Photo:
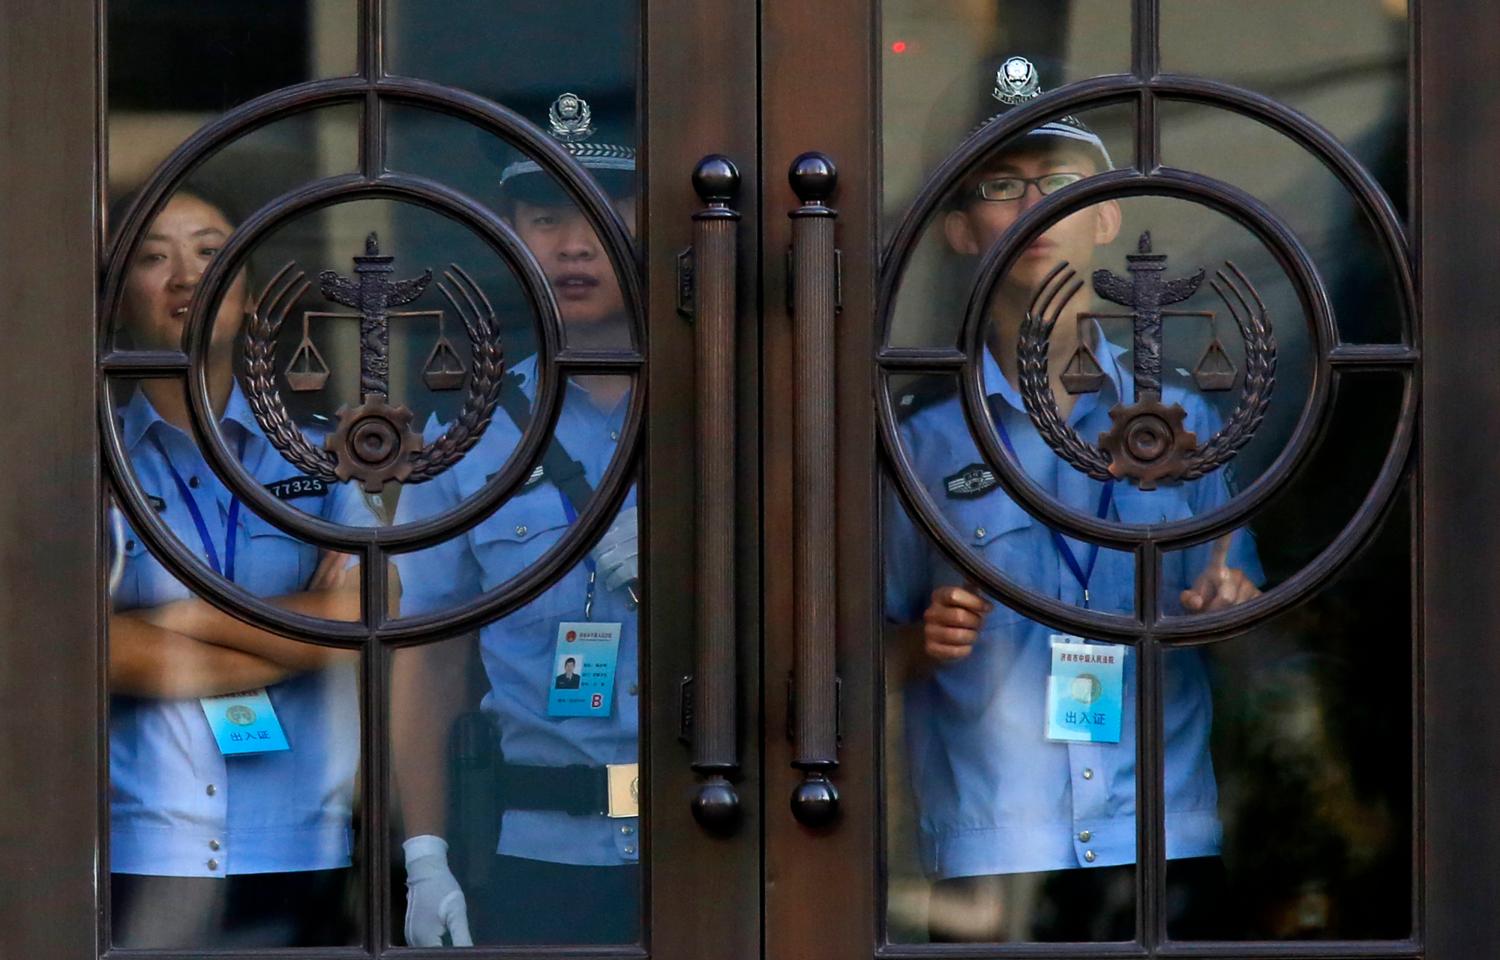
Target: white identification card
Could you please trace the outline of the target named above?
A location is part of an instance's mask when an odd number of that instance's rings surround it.
[[[1071,742],[1119,743],[1123,710],[1123,666],[1128,647],[1115,644],[1091,644],[1067,635],[1052,635],[1051,668],[1047,683],[1045,735],[1049,740]]]
[[[622,628],[621,623],[583,621],[559,623],[552,674],[547,678],[549,691],[547,715],[555,717],[608,717],[611,711],[616,663]]]
[[[200,703],[221,753],[226,756],[290,750],[290,747],[265,687],[218,696],[200,698]]]

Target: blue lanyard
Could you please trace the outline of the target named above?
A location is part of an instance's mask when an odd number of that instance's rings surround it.
[[[584,611],[585,620],[591,620],[594,600],[597,575],[597,564],[591,552],[583,557],[583,562],[588,573],[588,581]],[[558,492],[567,522],[570,527],[577,521],[577,514],[574,506],[566,495],[559,488]]]
[[[1081,588],[1084,608],[1090,608],[1090,597],[1089,584],[1096,565],[1100,549],[1099,543],[1089,544],[1086,565],[1081,565],[1063,536],[1055,530],[1049,529],[1050,535],[1059,554]],[[998,405],[992,402],[991,411],[1001,442],[1019,465],[1020,461],[1003,421],[1002,412]],[[1112,501],[1114,480],[1104,481],[1095,515],[1100,519],[1106,519]]]
[[[238,518],[240,511],[240,501],[237,496],[232,496],[226,522],[224,563],[221,567],[215,543],[188,485],[174,466],[157,437],[151,436],[151,441],[174,481],[196,528],[209,563],[214,571],[232,582],[235,578],[235,562]],[[243,463],[246,441],[246,436],[242,432],[237,451],[238,459]]]

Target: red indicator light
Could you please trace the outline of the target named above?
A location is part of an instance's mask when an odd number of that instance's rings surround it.
[[[907,42],[899,40],[892,43],[891,48],[892,52],[896,54],[901,54],[906,52],[908,48]]]

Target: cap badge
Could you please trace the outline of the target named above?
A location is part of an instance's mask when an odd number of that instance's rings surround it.
[[[1032,62],[1022,56],[1012,56],[1004,62],[996,73],[996,85],[991,94],[996,100],[1009,105],[1016,105],[1035,98],[1041,94],[1040,82],[1036,68]]]
[[[591,109],[586,101],[572,93],[564,93],[553,102],[549,110],[549,121],[552,134],[563,143],[573,143],[587,140],[594,132]]]

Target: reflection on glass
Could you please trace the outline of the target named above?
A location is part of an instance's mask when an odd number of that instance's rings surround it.
[[[1406,0],[1274,0],[1251,7],[1221,0],[1162,3],[1162,52],[1166,69],[1210,75],[1269,95],[1324,125],[1378,181],[1399,213],[1407,209],[1408,87],[1409,29]],[[1368,219],[1356,209],[1353,198],[1317,157],[1272,130],[1237,114],[1193,104],[1165,102],[1161,105],[1163,158],[1173,166],[1199,171],[1242,187],[1281,216],[1309,248],[1329,289],[1342,338],[1354,342],[1389,342],[1399,339],[1402,308],[1394,278]]]
[[[111,198],[137,188],[166,156],[196,130],[229,109],[262,94],[305,80],[351,74],[356,67],[356,0],[314,0],[255,8],[223,0],[127,0],[107,5],[109,180]],[[234,146],[202,172],[219,193],[232,186],[263,200],[305,178],[348,170],[355,155],[357,109],[341,108],[279,121],[247,138],[248,151]]]
[[[1411,936],[1411,779],[1411,511],[1403,502],[1367,552],[1348,566],[1333,586],[1306,603],[1241,637],[1206,648],[1213,691],[1213,754],[1224,827],[1223,857],[1229,880],[1229,912],[1224,929],[1209,934],[1168,922],[1172,939],[1398,939]],[[1169,674],[1180,659],[1201,656],[1196,650],[1166,653]],[[1182,775],[1181,760],[1167,753],[1167,782]]]
[[[1309,454],[1304,468],[1282,490],[1256,511],[1251,520],[1257,550],[1266,571],[1263,588],[1269,591],[1303,570],[1351,523],[1376,480],[1396,430],[1403,389],[1402,375],[1392,371],[1345,372],[1338,374],[1325,432]],[[1162,613],[1172,617],[1183,612],[1175,594],[1164,585],[1161,597]],[[1231,490],[1240,486],[1241,462],[1239,457],[1220,471]],[[1205,547],[1163,553],[1163,564],[1180,563]],[[1249,535],[1252,531],[1246,527],[1236,535]]]
[[[1042,88],[1049,90],[1071,81],[1130,70],[1130,8],[1116,0],[1005,0],[984,4],[930,3],[919,0],[881,0],[881,28],[883,199],[887,230],[892,229],[921,184],[955,145],[1000,107],[991,95],[1002,63],[1013,55],[1022,55],[1038,66]],[[1130,112],[1114,112],[1108,122],[1099,118],[1108,111],[1089,112],[1088,123],[1110,143],[1117,165],[1129,164],[1128,144]]]
[[[1233,0],[1165,0],[1161,5],[1161,47],[1164,70],[1210,76],[1271,96],[1325,126],[1376,174],[1398,209],[1405,209],[1408,124],[1408,73],[1410,24],[1406,0],[1268,0],[1248,7]],[[1225,136],[1227,125],[1193,133],[1191,154],[1172,163],[1200,170],[1199,157],[1229,161],[1239,172],[1259,178],[1298,178],[1255,154],[1270,137]],[[1309,190],[1310,199],[1322,200]]]
[[[247,625],[195,597],[149,552],[138,534],[114,511],[110,540],[117,557],[109,628],[112,940],[117,946],[183,948],[337,945],[353,942],[352,795],[359,755],[358,654],[296,642]],[[291,611],[338,620],[354,620],[359,612],[358,567],[353,558],[296,540],[253,513],[214,475],[191,438],[183,383],[178,380],[145,380],[129,385],[117,408],[121,436],[136,480],[163,522],[214,573]],[[133,342],[147,349],[172,349],[181,341],[186,305],[202,272],[233,226],[216,204],[180,191],[155,218],[129,266],[119,321]],[[234,381],[231,356],[244,308],[244,282],[237,278],[222,302],[209,350],[208,379],[224,437],[246,468],[270,489],[291,483],[319,516],[349,524],[372,523],[366,504],[346,485],[308,484],[267,442]]]

